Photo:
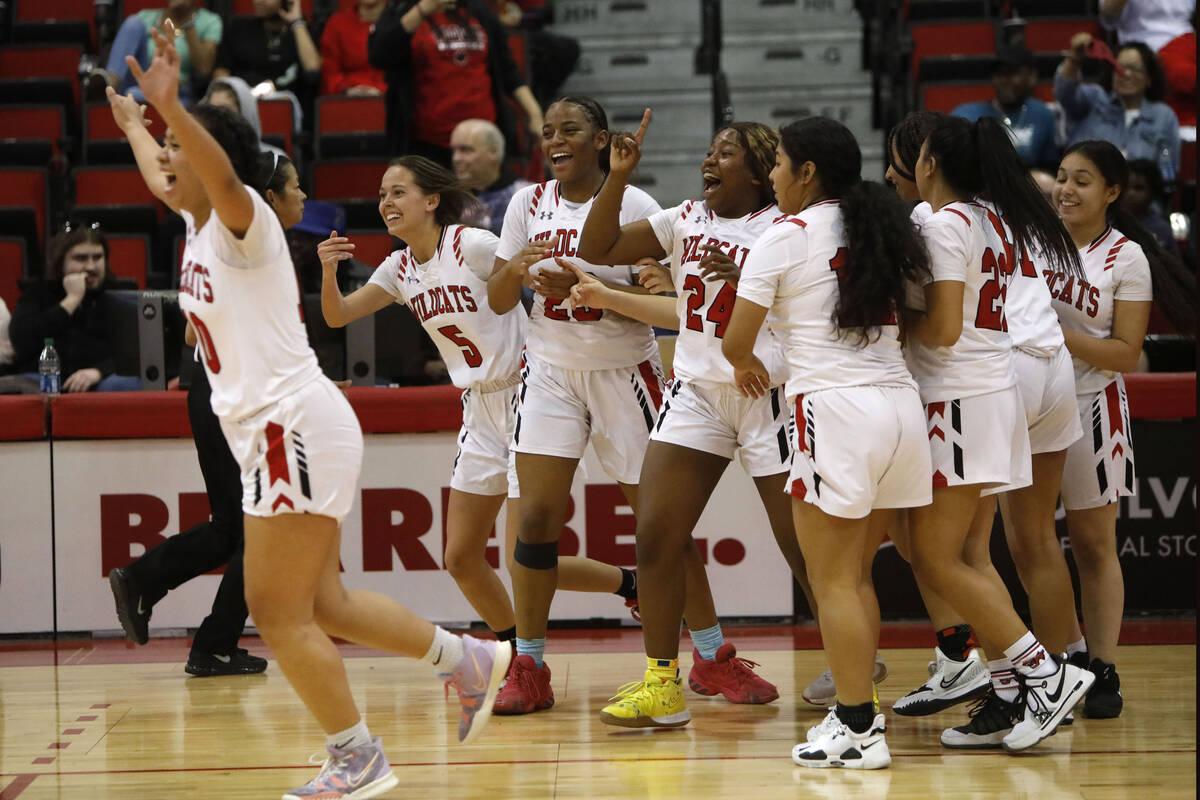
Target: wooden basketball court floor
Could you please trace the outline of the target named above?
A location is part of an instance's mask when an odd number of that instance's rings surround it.
[[[694,720],[686,728],[664,731],[630,731],[601,724],[596,713],[621,684],[641,677],[640,630],[551,632],[549,655],[557,706],[527,717],[495,718],[476,745],[456,743],[457,707],[425,664],[346,646],[347,666],[356,697],[402,782],[388,798],[614,798],[766,800],[773,798],[1035,798],[1039,800],[1171,800],[1196,796],[1196,683],[1195,622],[1174,623],[1173,644],[1123,644],[1119,661],[1126,707],[1117,721],[1081,718],[1024,755],[944,750],[937,740],[943,727],[967,721],[965,705],[932,717],[910,719],[887,713],[892,768],[872,773],[795,768],[789,750],[824,713],[799,699],[800,690],[826,666],[816,643],[812,628],[728,628],[726,636],[780,688],[781,699],[766,706],[739,706],[687,693]],[[0,800],[244,798],[275,798],[310,779],[317,769],[307,759],[322,749],[324,738],[273,662],[264,676],[189,679],[182,670],[187,641],[159,639],[140,649],[112,640],[0,643]],[[885,647],[890,674],[879,690],[886,714],[893,700],[924,679],[931,650],[923,647]],[[690,667],[690,645],[684,642],[682,666]],[[885,628],[884,643],[905,642]],[[251,651],[267,655],[257,639],[249,639]],[[932,639],[926,630],[908,643]]]

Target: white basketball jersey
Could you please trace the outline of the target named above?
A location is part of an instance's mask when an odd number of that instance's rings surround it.
[[[650,326],[606,310],[575,307],[566,300],[556,301],[537,294],[532,308],[527,346],[530,352],[545,362],[570,370],[594,370],[626,367],[652,358],[657,350]],[[553,256],[562,257],[609,284],[629,286],[637,283],[635,266],[596,266],[575,257],[579,236],[593,202],[572,203],[561,196],[557,179],[524,188],[516,193],[508,206],[496,257],[508,261],[531,242],[559,236],[554,255],[533,266],[557,269]],[[650,196],[635,187],[626,186],[619,221],[623,225],[647,217],[661,209]]]
[[[408,306],[436,344],[454,385],[463,388],[504,378],[518,372],[526,333],[526,315],[519,305],[502,315],[495,314],[487,303],[487,279],[492,270],[498,238],[487,230],[451,224],[443,228],[434,256],[426,263],[417,262],[410,249],[394,251],[376,270],[369,280]]]
[[[288,396],[322,374],[303,325],[298,281],[283,231],[274,212],[254,189],[246,186],[254,205],[254,218],[244,236],[239,240],[212,211],[204,225],[197,230],[192,215],[182,210],[187,229],[180,273],[180,308],[194,327],[212,390],[211,403],[214,414],[225,419],[240,420]]]
[[[1114,299],[1130,301],[1153,301],[1151,276],[1147,259],[1140,245],[1124,236],[1120,231],[1109,227],[1093,242],[1079,251],[1084,273],[1084,280],[1048,269],[1044,273],[1054,308],[1062,325],[1092,337],[1103,338],[1111,336]],[[1077,395],[1100,391],[1117,376],[1116,372],[1100,369],[1074,358]]]
[[[909,367],[920,388],[922,401],[926,403],[962,398],[1000,390],[1016,384],[1016,377],[1012,362],[1012,343],[1004,311],[1009,272],[1005,265],[1006,249],[998,251],[989,246],[988,231],[996,232],[984,207],[971,203],[954,201],[927,218],[920,228],[930,254],[931,281],[956,281],[964,284],[962,332],[954,346],[930,347],[911,336],[906,353]]]
[[[674,375],[684,379],[717,384],[733,383],[734,371],[721,352],[721,344],[736,298],[736,289],[725,281],[703,280],[699,270],[700,261],[707,255],[702,246],[717,247],[740,267],[744,267],[752,245],[782,213],[775,204],[737,219],[726,219],[713,214],[702,201],[689,200],[678,206],[654,214],[649,221],[660,244],[669,257],[673,283],[678,295],[677,308],[680,324],[673,362]],[[753,350],[767,368],[774,385],[786,382],[786,365],[780,344],[765,324],[760,331]]]
[[[893,313],[881,326],[878,337],[864,345],[854,333],[840,329],[832,318],[839,295],[839,272],[845,260],[845,237],[841,207],[837,200],[816,203],[796,215],[779,218],[754,244],[741,275],[737,296],[769,309],[768,319],[776,336],[781,339],[789,371],[785,395],[792,401],[797,395],[825,389],[870,385],[914,385],[901,351],[898,326]]]
[[[1041,274],[1047,261],[1040,251],[1022,254],[1015,246],[1011,228],[993,205],[982,200],[975,203],[986,210],[989,224],[986,228],[987,247],[997,253],[1005,252],[1010,276],[1004,304],[1004,312],[1013,346],[1035,356],[1048,357],[1064,344],[1060,325],[1052,307],[1048,288]]]

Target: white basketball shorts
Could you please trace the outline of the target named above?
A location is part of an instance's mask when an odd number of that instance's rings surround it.
[[[984,496],[1032,484],[1032,469],[1029,435],[1021,395],[1015,385],[1002,390],[959,399],[927,403],[925,407],[929,446],[932,458],[934,487],[981,484]]]
[[[781,387],[772,387],[764,397],[746,398],[731,384],[698,383],[676,379],[667,394],[651,439],[713,454],[732,460],[736,455],[745,471],[754,478],[787,472],[791,465],[790,425],[791,417]]]
[[[342,392],[322,375],[291,395],[246,418],[237,421],[221,420],[222,429],[232,452],[240,467],[243,487],[243,511],[249,515],[265,517],[288,513],[307,513],[331,517],[340,522],[349,512],[355,500],[357,483],[362,466],[363,438],[357,417]]]
[[[657,358],[628,367],[598,370],[571,370],[546,363],[526,353],[512,446],[516,452],[579,459],[590,441],[603,469],[616,482],[637,485],[649,434],[657,421],[663,387],[661,367]]]
[[[458,452],[453,466],[450,484],[452,489],[476,495],[519,497],[514,455],[511,451],[512,436],[515,425],[519,386],[516,382],[510,387],[488,392],[468,388],[462,395],[463,423],[458,436]]]
[[[1061,492],[1065,508],[1072,511],[1093,508],[1116,502],[1119,497],[1135,495],[1136,491],[1134,458],[1129,420],[1128,403],[1123,378],[1119,375],[1100,392],[1077,396],[1078,413],[1086,433],[1068,448]]]
[[[898,386],[863,386],[823,390],[796,397],[794,457],[789,480],[789,492],[796,498],[816,505],[829,515],[845,518],[863,518],[876,508],[903,508],[927,505],[932,501],[931,461],[920,396],[915,388]]]
[[[1039,357],[1018,349],[1014,351],[1014,365],[1018,380],[1018,388],[1024,405],[1031,454],[1050,453],[1064,450],[1082,436],[1083,430],[1080,424],[1075,392],[1074,371],[1071,357],[1065,346],[1060,346],[1051,357]]]

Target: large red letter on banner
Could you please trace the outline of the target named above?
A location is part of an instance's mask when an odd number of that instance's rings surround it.
[[[362,489],[363,571],[392,571],[392,550],[398,554],[405,570],[436,570],[440,567],[419,539],[431,529],[434,511],[427,498],[419,492],[409,489],[398,488],[394,489]],[[398,523],[392,521],[397,513],[402,517]]]
[[[165,539],[161,534],[168,524],[169,514],[167,505],[160,498],[147,494],[113,494],[100,496],[101,526],[101,576],[105,578],[111,569],[123,566],[136,556],[129,546],[134,543],[142,544],[147,550]]]
[[[633,543],[621,544],[616,540],[619,535],[633,536],[636,531],[636,520],[631,511],[627,513],[617,513],[618,509],[628,508],[628,503],[620,487],[615,484],[585,485],[587,556],[607,563],[622,566],[632,566],[636,564],[636,547]]]

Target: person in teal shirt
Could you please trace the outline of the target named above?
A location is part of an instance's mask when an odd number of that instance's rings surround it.
[[[140,102],[144,100],[124,57],[132,56],[144,70],[148,69],[155,52],[155,44],[150,34],[152,28],[161,28],[165,20],[170,18],[176,30],[175,46],[180,56],[181,64],[180,96],[185,105],[190,105],[195,97],[194,83],[210,76],[215,62],[218,45],[222,36],[222,19],[218,14],[198,6],[197,0],[168,0],[167,8],[142,10],[131,15],[124,20],[115,37],[109,56],[105,78],[119,93],[131,95]]]
[[[992,79],[995,96],[992,100],[964,103],[954,109],[950,115],[976,121],[983,117],[993,117],[1005,126],[1019,155],[1028,166],[1056,169],[1059,158],[1059,148],[1056,139],[1056,126],[1053,112],[1042,102],[1032,96],[1037,80],[1036,62],[1033,55],[1026,47],[1019,45],[1007,45],[998,49],[992,67]]]

